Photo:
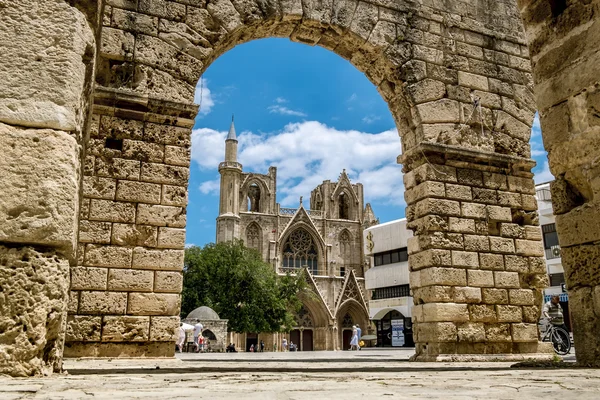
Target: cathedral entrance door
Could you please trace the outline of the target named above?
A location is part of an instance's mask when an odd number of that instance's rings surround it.
[[[310,329],[304,329],[302,333],[302,351],[313,351],[313,331]]]
[[[295,329],[290,332],[290,343],[293,343],[299,347],[296,348],[300,349],[301,333],[299,329]]]
[[[350,329],[344,329],[343,331],[342,350],[345,350],[350,349],[350,344],[352,336],[352,330]]]

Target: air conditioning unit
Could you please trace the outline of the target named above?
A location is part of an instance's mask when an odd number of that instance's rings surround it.
[[[552,246],[551,249],[552,255],[555,257],[560,257],[561,255],[561,250],[560,246],[556,245],[554,246]]]

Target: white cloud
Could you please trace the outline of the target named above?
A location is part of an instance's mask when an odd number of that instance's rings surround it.
[[[194,103],[200,105],[199,114],[200,115],[204,116],[211,112],[212,108],[215,104],[215,102],[211,92],[207,85],[208,81],[202,77],[196,86],[196,89],[194,99]]]
[[[277,97],[275,100],[276,103],[280,104],[287,103],[287,99],[281,97]]]
[[[299,196],[310,199],[310,191],[324,180],[336,181],[341,171],[345,168],[353,182],[363,183],[366,202],[377,201],[394,204],[404,204],[401,167],[395,163],[397,155],[401,152],[400,139],[395,129],[376,134],[356,131],[341,131],[316,121],[305,122],[288,124],[278,133],[269,135],[244,132],[238,135],[239,145],[239,160],[244,166],[244,170],[266,173],[270,165],[278,167],[278,200],[284,206],[298,206]],[[224,141],[227,133],[204,128],[193,131],[192,159],[204,169],[216,169],[224,157]],[[202,183],[200,190],[204,193],[218,193],[219,179]]]
[[[532,128],[532,137],[541,135],[541,125],[539,117],[539,113],[538,115],[537,111],[534,117]]]
[[[305,117],[308,116],[304,113],[300,111],[291,109],[287,107],[279,105],[273,105],[268,107],[269,112],[272,113],[291,116]]]
[[[550,171],[548,161],[544,161],[544,164],[540,171],[534,171],[534,180],[536,184],[538,184],[548,182],[554,180],[554,177]]]
[[[372,115],[368,115],[361,120],[367,124],[370,124],[375,122],[381,119],[381,117],[380,116]]]
[[[353,93],[347,100],[347,102],[351,102],[357,99],[357,97],[358,97],[356,93]]]

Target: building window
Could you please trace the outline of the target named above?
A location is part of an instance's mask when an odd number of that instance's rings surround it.
[[[386,299],[391,298],[406,297],[410,296],[410,287],[407,283],[403,285],[400,285],[388,287],[373,289],[372,300]]]
[[[384,252],[374,254],[374,266],[386,265],[388,264],[408,261],[408,255],[407,248],[402,248]]]
[[[549,274],[550,286],[560,286],[565,283],[564,274],[565,273],[557,273],[555,274]]]
[[[550,224],[542,225],[543,240],[544,244],[546,259],[552,259],[561,257],[560,248],[556,227],[554,223]]]
[[[261,192],[259,187],[256,183],[252,183],[249,187],[248,192],[248,211],[253,212],[261,212],[260,208]]]
[[[260,232],[260,227],[255,223],[251,223],[246,230],[246,243],[247,247],[261,251],[260,241],[261,237]]]
[[[349,219],[349,203],[348,196],[343,192],[342,192],[339,197],[339,219]]]
[[[291,233],[291,234],[287,239],[283,247],[283,259],[282,268],[284,272],[305,267],[314,275],[316,275],[318,271],[318,254],[317,247],[311,236],[306,230],[300,228]]]

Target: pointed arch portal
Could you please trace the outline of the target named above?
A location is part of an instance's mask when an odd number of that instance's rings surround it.
[[[0,249],[11,260],[44,259],[68,268],[69,262],[77,263],[68,274],[53,274],[62,299],[39,327],[45,327],[51,315],[60,315],[57,326],[64,326],[68,302],[65,356],[143,355],[156,357],[173,355],[173,333],[178,326],[180,282],[175,276],[183,269],[183,240],[185,231],[191,130],[199,107],[193,104],[195,85],[211,62],[236,45],[260,38],[285,37],[297,42],[324,47],[347,59],[373,83],[388,104],[401,137],[407,215],[415,236],[410,261],[412,291],[425,302],[413,308],[417,360],[436,360],[450,353],[456,360],[478,354],[523,355],[539,352],[536,319],[545,280],[543,250],[538,232],[529,142],[534,110],[531,69],[520,17],[515,1],[476,1],[466,10],[462,2],[413,2],[338,0],[221,0],[216,1],[148,0],[136,2],[111,2],[102,18],[88,17],[66,2],[47,2],[47,16],[56,11],[56,40],[67,44],[65,69],[47,71],[54,63],[33,65],[27,74],[9,74],[35,86],[25,107],[20,99],[16,111],[4,118],[6,134],[0,135],[10,149],[0,181],[9,205],[0,239],[13,247]],[[48,359],[43,343],[27,353],[35,365],[59,365],[60,351]],[[132,315],[139,321],[140,337],[111,334],[110,327],[129,326]],[[40,35],[32,35],[32,49],[43,46],[40,20],[23,23]],[[33,224],[23,207],[30,202],[43,218]],[[569,211],[594,193],[581,184],[582,196],[569,202]],[[225,227],[239,233],[239,221],[233,214],[222,220]],[[475,271],[492,275],[495,288],[474,279]],[[224,172],[234,174],[242,167],[234,160],[220,164]],[[28,169],[27,193],[9,182],[22,181],[22,169]],[[32,310],[47,309],[40,295],[27,303]],[[45,341],[63,343],[58,327]],[[505,319],[506,298],[518,312]],[[231,210],[239,210],[238,195],[231,199]],[[41,141],[32,148],[29,139],[39,134]],[[86,118],[90,97],[93,101],[91,118]],[[133,270],[140,279],[120,275]],[[78,176],[84,173],[81,198]],[[10,277],[0,285],[14,285]],[[503,295],[491,296],[492,288]],[[2,112],[16,108],[9,104]]]

